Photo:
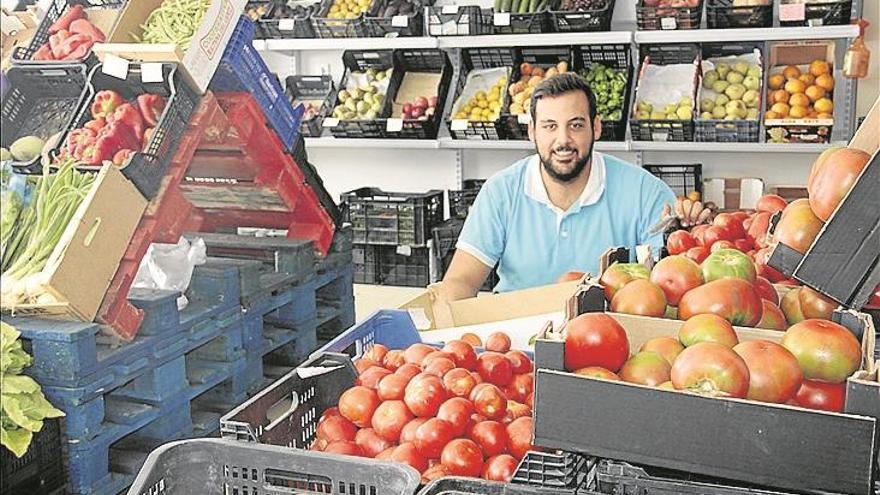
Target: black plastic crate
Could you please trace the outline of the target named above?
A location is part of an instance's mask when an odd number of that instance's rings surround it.
[[[65,131],[76,117],[86,90],[88,76],[86,66],[82,64],[73,65],[31,65],[11,67],[6,75],[9,81],[9,89],[2,103],[0,134],[0,146],[7,148],[20,137],[35,135],[46,141],[57,133]],[[42,172],[41,157],[37,157],[28,162],[13,162],[13,166],[19,172],[37,174]]]
[[[263,19],[270,19],[274,10],[275,4],[274,0],[261,0],[253,1],[253,0],[246,3],[244,14],[246,17],[255,23],[256,27],[254,35],[254,39],[264,39],[268,38],[267,32],[262,22]]]
[[[294,144],[293,150],[291,154],[295,163],[304,176],[306,183],[316,195],[322,207],[332,219],[334,224],[338,227],[342,225],[342,213],[341,211],[324,185],[323,181],[315,166],[309,162],[303,137],[299,135]]]
[[[422,36],[424,32],[424,6],[421,0],[408,0],[412,6],[412,11],[405,14],[387,13],[387,1],[380,2],[378,9],[364,16],[364,24],[367,35],[373,37],[403,37]]]
[[[635,114],[637,108],[638,94],[638,81],[632,93],[631,104],[629,111],[629,121],[632,140],[638,141],[662,141],[689,142],[694,140],[695,125],[693,118],[689,120],[645,119],[638,119]],[[692,43],[680,44],[646,45],[640,46],[640,55],[643,61],[638,73],[640,78],[645,66],[649,64],[661,65],[678,64],[695,64],[700,54],[700,46]],[[695,72],[693,86],[694,92],[699,82],[695,68]],[[694,113],[698,110],[699,103],[694,93]]]
[[[547,491],[540,488],[493,481],[487,481],[482,479],[448,476],[433,480],[419,491],[417,495],[548,495]],[[579,495],[590,495],[589,492],[581,491]],[[566,494],[555,494],[559,495],[568,495]]]
[[[380,285],[415,287],[427,287],[431,282],[430,257],[429,248],[425,247],[393,246],[379,246],[368,246],[366,253],[366,264],[374,264]],[[373,259],[369,258],[372,253]]]
[[[91,51],[83,58],[78,60],[52,61],[35,61],[31,59],[35,52],[50,40],[49,27],[62,16],[70,6],[81,5],[85,8],[95,7],[113,9],[121,9],[125,4],[127,0],[53,0],[48,6],[44,16],[40,22],[28,46],[17,47],[13,52],[11,58],[12,63],[18,65],[37,65],[58,64],[67,65],[79,63],[83,63],[90,67],[98,62],[97,56]],[[105,37],[109,37],[111,33],[105,32]]]
[[[312,24],[314,29],[315,36],[319,38],[339,38],[366,37],[369,33],[364,20],[365,15],[362,14],[352,19],[337,19],[329,18],[328,15],[334,0],[323,0],[317,13],[311,17]],[[370,10],[373,11],[377,10],[379,0],[375,0]]]
[[[163,82],[147,83],[142,82],[142,63],[130,62],[126,79],[121,79],[102,73],[103,64],[98,64],[92,69],[80,113],[68,128],[66,133],[60,140],[61,145],[50,153],[55,157],[66,141],[67,133],[76,128],[80,128],[92,118],[90,110],[91,102],[99,90],[113,90],[120,94],[124,100],[131,102],[139,95],[146,93],[160,95],[165,99],[165,107],[145,148],[134,153],[121,168],[122,174],[133,183],[145,198],[151,199],[157,194],[180,141],[189,125],[190,118],[198,106],[201,98],[199,92],[190,86],[176,63],[162,63]],[[92,170],[101,167],[85,167]]]
[[[333,136],[339,138],[381,138],[385,136],[386,130],[386,118],[390,114],[392,106],[392,94],[395,89],[390,81],[382,106],[382,110],[376,119],[362,120],[339,120],[334,125],[330,126],[325,118],[324,127],[329,128]],[[395,56],[393,50],[366,51],[352,51],[348,50],[343,53],[343,61],[345,72],[337,89],[341,91],[347,88],[348,81],[352,72],[363,72],[369,69],[384,70],[391,68],[395,69],[392,74],[392,80],[399,71],[395,66]],[[332,98],[329,116],[332,116],[333,109],[336,105],[338,100],[338,92]]]
[[[849,24],[853,15],[852,0],[844,0],[816,2],[808,0],[804,5],[803,18],[799,14],[796,18],[788,19],[780,12],[780,25],[785,27],[794,26],[809,26],[840,25]],[[785,4],[781,2],[780,7],[781,11],[786,8]]]
[[[4,447],[0,447],[0,466],[2,466],[2,476],[0,476],[0,495],[50,493],[62,486],[65,481],[64,464],[62,456],[61,428],[59,419],[46,419],[40,432],[34,434],[27,452],[19,459]]]
[[[594,63],[598,63],[616,70],[623,70],[627,72],[625,85],[622,97],[623,103],[621,118],[614,120],[602,119],[602,128],[601,141],[622,141],[626,139],[626,130],[630,106],[630,95],[633,85],[632,55],[629,45],[620,44],[612,45],[582,45],[574,47],[574,70],[580,73]]]
[[[508,82],[510,82],[510,68],[520,65],[517,51],[511,48],[491,47],[489,48],[476,48],[462,49],[459,70],[459,77],[453,101],[453,106],[459,100],[466,86],[468,74],[473,70],[481,69],[500,68],[508,69]],[[502,117],[494,121],[476,121],[468,120],[464,121],[453,119],[451,114],[446,118],[450,129],[450,133],[454,139],[487,140],[499,140],[508,138]],[[509,92],[505,90],[501,95],[502,100],[501,105],[502,111],[508,107],[510,99]]]
[[[425,246],[431,235],[431,229],[442,221],[444,212],[443,191],[433,190],[423,193],[386,192],[376,188],[366,187],[347,192],[342,195],[344,220],[353,225],[355,243],[377,244],[398,246]]]
[[[477,5],[461,6],[452,6],[435,7],[431,6],[426,7],[426,15],[427,33],[431,36],[467,36],[493,34],[493,16],[492,9],[482,9]]]
[[[773,4],[770,0],[766,6],[734,6],[734,0],[705,0],[707,27],[711,29],[767,27],[773,27]]]
[[[636,7],[636,14],[637,28],[640,30],[682,30],[699,29],[701,23],[703,4],[702,0],[697,7],[649,7],[644,5],[644,1],[642,0]]]
[[[321,107],[313,118],[308,119],[304,116],[300,126],[300,135],[307,137],[320,137],[323,132],[323,120],[332,110],[332,105],[336,91],[331,75],[319,75],[313,76],[301,75],[299,76],[288,76],[285,80],[286,93],[292,104],[296,102],[306,100],[321,101]]]
[[[551,452],[529,451],[520,463],[511,482],[516,485],[530,485],[547,489],[551,489],[559,493],[582,494],[584,489],[594,488],[594,475],[597,459],[579,454],[561,451]]]
[[[450,214],[451,218],[464,219],[467,215],[486,179],[467,179],[463,181],[462,190],[447,190],[448,195]]]
[[[562,10],[565,0],[563,0],[559,7],[551,8],[550,13],[553,28],[558,32],[577,32],[610,31],[612,15],[614,10],[615,0],[592,0],[591,6],[585,9],[571,10]]]
[[[532,13],[509,13],[509,23],[501,25],[493,13],[493,30],[494,34],[536,34],[552,32],[553,28],[549,6],[538,12]]]
[[[653,164],[651,165],[644,165],[643,168],[655,176],[663,180],[672,190],[676,195],[683,196],[687,196],[690,191],[697,191],[702,195],[703,190],[702,171],[702,164]]]
[[[437,103],[434,114],[425,120],[411,119],[402,119],[400,130],[391,127],[389,119],[380,119],[380,128],[383,124],[386,130],[381,137],[393,139],[436,139],[443,119],[443,113],[453,74],[452,66],[447,55],[443,50],[435,49],[400,49],[394,51],[394,68],[386,100],[389,104],[389,118],[397,115],[394,103],[407,72],[428,73],[441,74],[437,89]]]
[[[569,70],[572,70],[572,48],[568,46],[551,46],[549,47],[523,47],[517,49],[518,54],[517,58],[520,63],[530,63],[532,67],[545,69],[556,66],[559,61],[567,61]],[[528,123],[530,119],[530,112],[516,115],[510,113],[510,106],[513,102],[513,96],[510,102],[502,109],[501,120],[507,132],[507,139],[528,140]],[[519,64],[514,66],[505,91],[509,94],[509,88],[522,77]]]
[[[294,9],[287,7],[285,0],[275,0],[267,2],[248,2],[248,8],[253,4],[270,4],[270,13],[256,20],[258,37],[256,38],[269,39],[316,38],[315,30],[312,21],[312,16],[318,13],[322,3],[317,0],[312,4],[306,7],[298,7]]]
[[[732,121],[720,119],[703,119],[699,117],[700,113],[699,107],[703,90],[701,77],[694,110],[695,132],[695,142],[759,142],[761,134],[762,108],[766,107],[763,100],[759,101],[757,118],[753,120],[736,120]],[[731,56],[740,56],[752,54],[757,49],[759,53],[759,65],[763,66],[763,42],[736,42],[732,43],[703,43],[702,48],[702,60]],[[761,84],[758,91],[761,98],[765,95],[762,68]]]
[[[433,245],[433,252],[435,264],[437,268],[437,280],[442,280],[451,263],[455,253],[457,240],[464,225],[465,220],[454,218],[445,221],[432,229]],[[499,279],[496,271],[497,267],[493,267],[492,271],[484,282],[480,289],[482,291],[491,292],[498,283]]]

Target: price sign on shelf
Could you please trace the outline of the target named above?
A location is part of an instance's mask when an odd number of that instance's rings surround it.
[[[323,120],[323,126],[328,128],[332,128],[338,126],[340,120],[336,118],[332,118],[328,117]]]
[[[517,115],[517,119],[519,124],[528,124],[532,121],[531,120],[530,114],[526,113],[522,113],[524,114],[519,114]]]
[[[398,132],[402,131],[403,127],[403,120],[399,118],[388,118],[386,122],[386,132]]]
[[[661,19],[661,30],[675,30],[677,27],[677,21],[675,17],[665,17]]]
[[[805,3],[794,3],[790,4],[779,4],[779,20],[784,22],[787,21],[802,21],[806,19],[805,7]]]
[[[400,28],[408,27],[408,23],[409,17],[406,15],[396,15],[392,17],[391,22],[392,27],[402,27]]]
[[[125,59],[112,54],[106,54],[102,67],[102,73],[124,80],[127,78],[129,67],[129,61]]]
[[[143,83],[162,83],[164,80],[162,69],[163,63],[154,62],[152,63],[143,63],[141,66],[141,79]]]
[[[493,24],[496,26],[510,26],[510,13],[494,13],[493,18]]]
[[[462,131],[467,129],[468,125],[468,120],[464,119],[453,119],[450,126],[452,131]]]
[[[293,31],[295,28],[295,19],[280,19],[279,22],[278,27],[280,31]]]
[[[456,14],[458,11],[458,5],[444,5],[441,10],[442,14]]]

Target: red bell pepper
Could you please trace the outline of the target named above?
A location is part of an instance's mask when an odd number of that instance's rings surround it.
[[[58,18],[49,28],[48,33],[53,34],[61,30],[68,30],[72,22],[76,20],[85,18],[84,6],[78,4],[71,7]]]
[[[106,118],[113,114],[116,108],[123,104],[124,102],[123,98],[117,92],[110,90],[102,90],[97,93],[91,106],[91,113],[94,118]]]
[[[99,117],[99,118],[88,121],[83,127],[91,130],[97,134],[106,125],[106,121],[103,117]]]
[[[134,153],[134,151],[127,149],[121,149],[115,153],[112,160],[114,165],[121,166],[125,164],[128,160]]]
[[[91,51],[94,41],[88,40],[76,46],[70,53],[66,55],[65,60],[80,60],[84,59],[88,56]]]
[[[165,108],[165,100],[161,95],[151,94],[140,94],[137,98],[138,107],[145,123],[150,126],[156,126]]]
[[[144,131],[144,123],[140,113],[135,107],[135,106],[129,103],[124,103],[116,108],[112,114],[107,117],[108,122],[115,122],[120,121],[125,123],[131,127],[135,132],[139,143],[143,139]]]
[[[53,51],[57,58],[67,60],[71,59],[71,55],[79,48],[84,45],[88,45],[85,54],[87,54],[93,43],[87,36],[79,34],[72,34],[63,40]],[[83,49],[78,51],[82,53]],[[54,37],[61,33],[57,33]]]
[[[131,149],[137,147],[139,142],[132,128],[122,121],[114,121],[104,127],[93,145],[83,150],[82,159],[87,163],[93,165],[100,165],[106,160],[112,161],[115,154],[121,149]]]
[[[65,40],[71,37],[71,33],[65,29],[63,29],[49,36],[49,45],[51,49],[53,56],[57,59],[62,59],[61,51],[61,47]]]
[[[43,61],[56,60],[53,54],[49,44],[47,43],[39,48],[32,56],[32,60],[37,61]]]
[[[105,42],[105,34],[85,18],[75,20],[70,24],[69,29],[70,32],[76,34],[81,34],[89,37],[94,42]]]
[[[81,159],[77,150],[93,144],[97,138],[97,133],[91,129],[87,128],[80,128],[71,131],[67,138],[66,151],[76,159]]]

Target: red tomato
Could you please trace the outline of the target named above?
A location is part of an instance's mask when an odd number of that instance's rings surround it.
[[[437,413],[437,418],[445,420],[452,424],[456,436],[462,435],[474,411],[474,405],[470,400],[458,397],[453,397],[443,403]]]
[[[497,352],[488,351],[479,355],[477,365],[477,370],[484,381],[503,387],[509,384],[512,380],[513,374],[511,362],[502,354]]]
[[[396,446],[387,449],[383,451],[379,454],[375,456],[375,459],[380,460],[391,461],[391,457],[393,453],[396,448]]]
[[[494,332],[488,336],[485,345],[485,350],[501,353],[505,353],[510,350],[511,341],[508,335],[503,332]]]
[[[868,302],[865,307],[877,309],[880,308],[880,284],[875,289]]]
[[[671,365],[679,354],[683,351],[685,347],[678,339],[671,337],[656,337],[645,342],[638,351],[640,352],[651,351],[659,354]]]
[[[319,423],[316,432],[316,437],[327,441],[328,443],[338,441],[350,441],[355,439],[357,431],[357,427],[352,422],[341,416],[330,416]]]
[[[473,402],[475,410],[479,413],[490,419],[499,419],[503,417],[506,411],[507,403],[507,398],[501,390],[497,386],[487,383],[476,385],[471,394],[470,399]]]
[[[406,363],[395,370],[395,374],[405,377],[408,381],[417,375],[421,374],[422,370],[418,366],[414,364]]]
[[[529,407],[530,409],[534,409],[534,405],[533,400],[534,394],[532,393],[526,398],[525,405]]]
[[[513,478],[519,463],[515,458],[507,454],[502,454],[487,459],[480,477],[487,480],[503,482],[507,483]]]
[[[682,254],[688,250],[697,246],[696,241],[690,233],[685,230],[678,230],[671,233],[667,239],[666,247],[670,255],[675,255]]]
[[[567,370],[572,371],[591,366],[600,366],[614,372],[618,370],[629,356],[629,344],[626,333],[622,326],[611,317],[602,313],[585,313],[568,322],[566,326],[566,334],[564,348],[564,363]]]
[[[716,395],[720,393],[725,393],[732,397],[745,398],[748,392],[749,384],[749,370],[743,359],[730,348],[714,342],[701,342],[685,349],[678,357],[671,367],[671,380],[676,389],[685,389],[694,392],[709,395]]]
[[[667,303],[663,290],[653,282],[641,279],[632,281],[616,292],[611,302],[611,309],[613,312],[645,316],[661,317],[665,314]]]
[[[378,367],[372,367],[361,373],[357,381],[357,384],[375,390],[377,389],[379,381],[385,377],[392,374],[392,372],[384,368],[376,366]]]
[[[720,227],[726,230],[728,234],[728,239],[730,240],[743,239],[746,235],[745,229],[743,228],[742,221],[730,213],[720,213],[713,219],[713,225]]]
[[[804,318],[809,319],[826,319],[830,320],[834,310],[838,307],[838,303],[832,299],[816,291],[809,287],[805,286],[800,289],[798,296],[800,305]]]
[[[754,288],[760,297],[776,305],[779,305],[779,299],[777,291],[770,282],[765,277],[757,276],[754,283]]]
[[[712,225],[703,232],[703,245],[710,248],[715,243],[722,240],[731,241],[734,239],[726,229],[715,225]]]
[[[697,246],[705,246],[706,248],[710,247],[705,243],[705,237],[704,239],[705,231],[711,226],[706,224],[702,224],[691,228],[690,232],[693,238],[695,239]]]
[[[735,249],[735,245],[732,241],[726,240],[720,240],[713,243],[710,248],[710,253],[715,253],[722,250],[730,250]]]
[[[517,401],[524,401],[529,394],[533,392],[534,384],[534,377],[533,373],[527,373],[525,374],[515,375],[513,380],[507,389],[511,392],[507,394],[509,398],[511,398]]]
[[[347,390],[340,396],[338,405],[341,415],[359,427],[366,427],[370,425],[373,414],[379,405],[380,401],[375,391],[369,388],[362,386],[356,386]]]
[[[397,442],[400,437],[402,429],[412,420],[413,416],[403,401],[397,400],[390,400],[380,404],[373,415],[371,425],[375,432],[383,438],[391,442]]]
[[[504,418],[500,421],[505,425],[521,417],[527,416],[531,416],[532,411],[530,406],[518,402],[513,400],[507,400],[507,409]]]
[[[614,263],[603,273],[600,279],[600,283],[604,288],[606,300],[610,302],[617,291],[633,280],[642,279],[648,279],[651,273],[646,266],[636,263]]]
[[[379,398],[384,401],[395,400],[403,400],[406,386],[409,382],[408,378],[402,375],[395,374],[391,374],[381,379],[376,390]]]
[[[473,333],[468,332],[463,334],[459,339],[470,344],[474,347],[482,347],[483,343],[479,336]]]
[[[685,256],[689,258],[698,264],[699,264],[709,256],[710,250],[703,246],[697,246],[686,251]]]
[[[750,213],[743,211],[736,211],[731,213],[729,213],[742,223],[743,221],[744,223],[746,219],[750,218]]]
[[[760,321],[763,308],[761,298],[755,291],[751,283],[737,278],[726,278],[706,283],[686,293],[679,302],[678,311],[678,318],[685,321],[694,315],[704,313],[714,313],[726,319],[734,325],[753,326]]]
[[[415,344],[404,350],[404,358],[406,362],[421,366],[423,361],[426,356],[437,350],[433,347],[423,344]]]
[[[803,371],[805,379],[822,381],[830,383],[842,383],[860,367],[862,356],[860,343],[846,327],[827,320],[807,319],[790,327],[783,337],[781,344],[795,355]]]
[[[783,243],[802,254],[807,252],[823,225],[823,221],[814,214],[807,199],[798,199],[789,204],[783,212],[775,230],[775,239]]]
[[[762,300],[763,310],[761,321],[755,326],[758,328],[785,331],[788,325],[784,314],[780,308],[768,300]]]
[[[489,420],[487,418],[477,413],[473,413],[470,417],[465,426],[463,433],[458,436],[465,438],[469,438],[472,432],[475,425],[481,422]]]
[[[804,380],[795,397],[795,403],[800,406],[805,408],[835,412],[843,412],[845,403],[846,387],[846,383],[832,384],[819,381],[808,380]]]
[[[359,359],[354,363],[355,367],[359,374],[361,374],[373,367],[382,367],[379,363],[369,359]]]
[[[811,175],[808,185],[809,205],[821,221],[827,221],[843,199],[847,195],[870,160],[871,156],[867,153],[861,150],[853,148],[842,148],[827,156]]]
[[[323,450],[324,452],[337,454],[363,457],[364,454],[361,448],[353,441],[337,441],[328,444]]]
[[[479,445],[483,453],[484,457],[490,457],[506,453],[508,448],[507,432],[505,426],[496,421],[485,421],[475,424],[468,437]]]
[[[385,368],[394,371],[398,369],[405,364],[404,352],[401,350],[390,350],[385,356],[383,360],[383,364]]]
[[[771,214],[766,212],[758,212],[752,219],[747,232],[746,236],[755,246],[763,248],[768,247],[767,235],[770,224]]]
[[[799,287],[789,291],[785,294],[780,302],[780,307],[784,314],[788,325],[793,325],[806,319],[805,318],[800,303],[799,292],[803,288]]]
[[[415,435],[415,445],[421,454],[427,458],[438,458],[446,444],[454,438],[454,428],[452,424],[444,420],[436,418],[431,418],[418,428]]]
[[[446,343],[442,350],[452,355],[457,367],[461,367],[471,371],[476,370],[477,356],[473,346],[467,342],[460,340],[454,340]]]
[[[395,448],[390,457],[391,461],[408,465],[414,468],[420,473],[428,469],[428,463],[426,458],[420,454],[414,443],[404,443]]]
[[[416,435],[418,428],[429,420],[429,418],[415,418],[406,424],[402,429],[400,433],[400,437],[399,442],[401,443],[414,442],[416,438]]]
[[[767,194],[758,199],[756,206],[756,210],[760,212],[766,212],[772,214],[778,211],[782,211],[787,205],[787,201],[778,195],[771,194]]]
[[[754,340],[738,344],[733,349],[745,362],[749,371],[749,385],[747,399],[773,403],[784,403],[793,398],[801,386],[803,375],[797,360],[794,355],[782,346],[773,342],[762,340]]]
[[[598,378],[615,381],[621,381],[620,377],[615,373],[605,368],[597,366],[590,366],[575,370],[573,373],[579,375],[595,378]]]
[[[341,416],[339,412],[338,407],[331,407],[327,408],[319,419],[319,424],[320,424],[331,417],[337,416]]]
[[[431,362],[424,367],[424,372],[437,376],[442,378],[446,373],[454,369],[455,369],[455,363],[449,358],[442,357],[440,358],[436,358],[430,361]]]
[[[483,463],[483,458],[482,453],[478,445],[472,441],[467,439],[455,439],[447,444],[443,449],[441,456],[441,463],[448,468],[452,475],[461,476],[478,477],[482,471]]]
[[[512,367],[513,374],[521,374],[533,371],[533,366],[529,357],[523,351],[515,350],[511,350],[504,354],[510,360]]]
[[[619,375],[623,381],[650,386],[657,386],[665,382],[670,380],[670,375],[671,365],[663,356],[656,352],[650,351],[644,351],[637,354],[632,357],[624,363],[620,370]]]
[[[739,239],[734,241],[734,248],[742,252],[747,253],[753,250],[754,246],[753,242],[747,238]]]
[[[440,406],[446,398],[446,390],[440,378],[430,374],[423,373],[413,378],[406,387],[404,401],[409,409],[418,417],[430,417],[435,416]]]
[[[443,383],[449,393],[454,396],[459,397],[468,397],[473,388],[477,384],[475,379],[469,371],[463,368],[455,368],[446,373],[443,377]]]
[[[737,335],[732,325],[725,319],[717,315],[709,313],[695,315],[686,320],[679,330],[678,337],[679,340],[686,348],[701,342],[713,342],[732,348],[739,343]]]
[[[370,428],[365,428],[358,431],[355,437],[355,442],[361,449],[366,457],[374,458],[383,451],[393,446],[393,443],[385,439],[376,433],[374,429]]]
[[[762,276],[766,278],[772,283],[779,283],[786,278],[776,270],[768,266],[767,263],[770,253],[769,248],[762,248],[755,253],[754,258],[754,262],[756,269],[756,273],[758,276]]]
[[[430,467],[422,473],[421,477],[421,481],[423,484],[427,484],[437,479],[447,476],[451,475],[450,470],[441,464],[437,464]]]
[[[522,417],[515,420],[506,427],[508,436],[508,445],[510,453],[517,459],[521,460],[529,450],[533,450],[532,438],[533,422],[532,417]]]
[[[736,278],[744,280],[750,283],[754,283],[756,276],[756,270],[752,260],[746,254],[734,249],[723,249],[715,250],[716,246],[721,245],[721,241],[712,246],[712,253],[701,265],[702,274],[705,282],[710,282],[725,278]]]
[[[426,355],[422,360],[420,365],[423,369],[430,364],[433,360],[442,358],[445,359],[454,360],[452,355],[441,350],[434,350],[434,351]]]
[[[381,344],[375,344],[371,347],[365,352],[362,357],[366,359],[369,359],[378,363],[383,363],[385,357],[389,351],[388,347]]]
[[[672,306],[677,306],[680,299],[685,293],[703,283],[703,276],[699,265],[685,256],[673,255],[660,260],[654,267],[651,273],[650,281],[662,289],[667,303]]]

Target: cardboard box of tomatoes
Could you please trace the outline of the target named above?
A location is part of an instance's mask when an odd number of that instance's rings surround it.
[[[871,494],[877,451],[877,401],[880,396],[873,359],[874,328],[868,315],[849,311],[836,311],[834,321],[795,325],[786,332],[730,326],[725,331],[696,331],[688,322],[604,312],[605,302],[602,286],[584,284],[572,298],[567,309],[568,323],[561,329],[546,329],[536,341],[535,408],[535,441],[537,445],[805,493]],[[833,336],[832,352],[841,352],[827,368],[819,369],[808,361],[817,355],[813,338],[825,334]],[[842,412],[808,410],[804,404],[817,408],[834,409]],[[781,377],[783,381],[761,381],[769,377]],[[602,338],[589,345],[591,334]]]

